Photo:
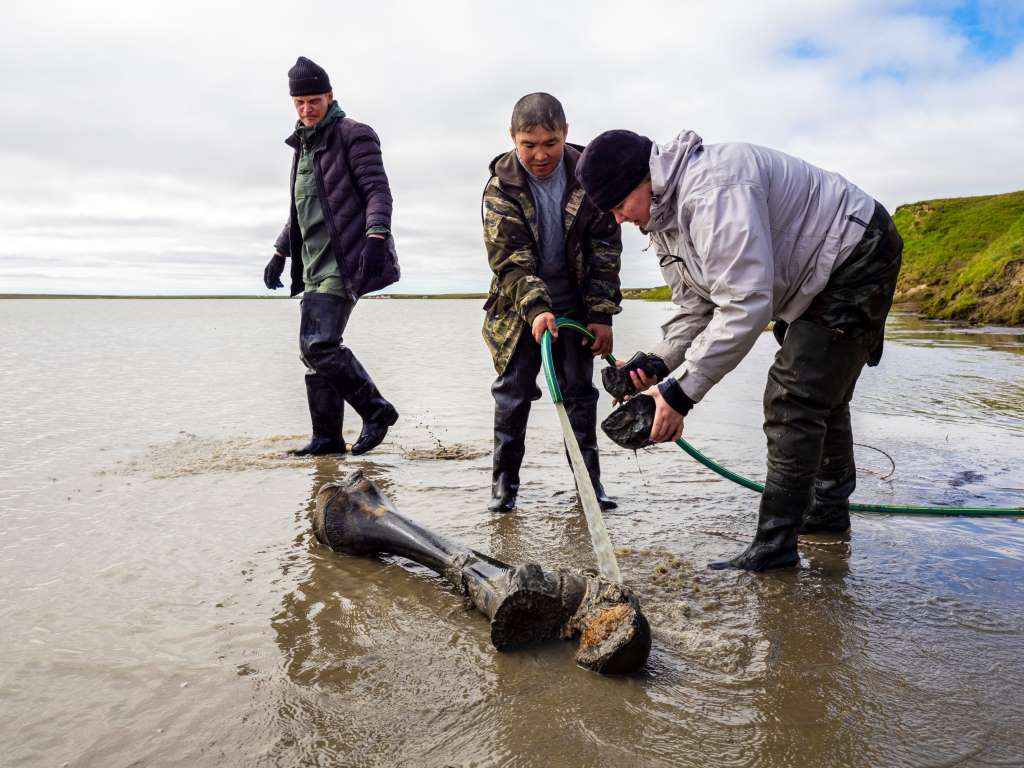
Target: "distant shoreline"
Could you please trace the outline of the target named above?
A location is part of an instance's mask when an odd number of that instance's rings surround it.
[[[287,296],[233,295],[111,295],[89,294],[0,294],[0,300],[13,300],[84,299],[150,300],[215,299],[287,299]]]
[[[90,299],[143,300],[254,300],[278,300],[292,298],[285,295],[127,295],[105,294],[63,294],[8,293],[0,295],[0,300],[25,300],[70,299],[77,300]],[[387,293],[364,297],[368,299],[393,299],[397,300],[416,299],[466,299],[483,300],[487,298],[487,293],[465,293],[431,294],[420,293],[398,294]],[[630,288],[622,289],[623,299],[663,300],[670,300],[670,291],[666,286],[655,288]]]

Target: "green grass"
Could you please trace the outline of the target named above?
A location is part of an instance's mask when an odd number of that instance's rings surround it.
[[[671,290],[666,285],[652,288],[623,288],[621,291],[624,299],[638,299],[652,301],[667,301],[671,300]]]
[[[924,316],[977,323],[1024,324],[1024,195],[1023,191],[1000,195],[932,200],[902,206],[894,213],[894,220],[904,240],[904,257],[896,301],[913,301]]]

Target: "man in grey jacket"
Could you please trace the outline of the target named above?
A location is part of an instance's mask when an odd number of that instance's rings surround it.
[[[743,554],[710,567],[761,570],[797,565],[797,532],[843,532],[849,528],[849,497],[856,484],[849,405],[862,366],[879,363],[886,320],[901,262],[902,242],[886,210],[866,193],[842,177],[775,150],[742,143],[706,145],[696,133],[685,130],[665,146],[629,131],[615,130],[599,135],[586,149],[575,172],[594,204],[650,234],[678,311],[663,327],[663,340],[653,348],[648,372],[631,372],[635,384],[656,400],[651,442],[674,441],[682,434],[684,416],[747,354],[771,319],[781,347],[770,369],[764,397],[765,431],[768,443],[767,477],[754,541]]]

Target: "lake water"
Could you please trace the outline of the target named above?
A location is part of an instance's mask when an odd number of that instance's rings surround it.
[[[488,514],[493,370],[479,334],[480,301],[364,300],[353,314],[347,340],[403,415],[381,448],[365,457],[298,459],[284,454],[308,438],[308,419],[297,347],[298,302],[278,300],[0,300],[0,627],[0,762],[5,766],[1018,766],[1024,764],[1024,523],[1015,519],[855,516],[850,537],[802,539],[800,569],[763,575],[706,571],[705,562],[740,552],[754,531],[758,496],[709,473],[670,444],[634,455],[600,437],[605,484],[621,505],[605,517],[625,581],[636,590],[654,629],[653,653],[644,673],[619,680],[575,668],[571,642],[500,654],[489,645],[487,622],[427,570],[400,561],[346,558],[317,546],[309,526],[310,501],[321,484],[361,467],[407,517],[509,562],[533,559],[551,567],[592,568],[595,563],[552,407],[545,394],[532,413],[519,510],[507,516]],[[883,366],[864,373],[853,404],[856,440],[892,455],[897,468],[871,447],[858,448],[860,501],[979,506],[1024,506],[1024,334],[1006,329],[964,329],[893,316]],[[776,342],[765,333],[751,354],[687,419],[686,436],[699,448],[744,475],[764,478],[761,390]],[[633,301],[616,320],[616,351],[621,357],[651,345],[670,305]],[[354,415],[345,428],[350,442],[359,432]]]

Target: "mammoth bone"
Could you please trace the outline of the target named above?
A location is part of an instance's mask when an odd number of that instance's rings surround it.
[[[550,571],[531,561],[517,566],[501,562],[437,534],[402,516],[374,483],[357,470],[340,483],[326,483],[317,493],[313,527],[319,541],[334,550],[355,556],[396,555],[414,561],[441,575],[469,598],[473,605],[490,619],[491,644],[500,651],[555,638],[581,638],[575,661],[585,668],[611,675],[636,671],[646,662],[651,646],[651,629],[632,590],[618,583],[561,569]]]

